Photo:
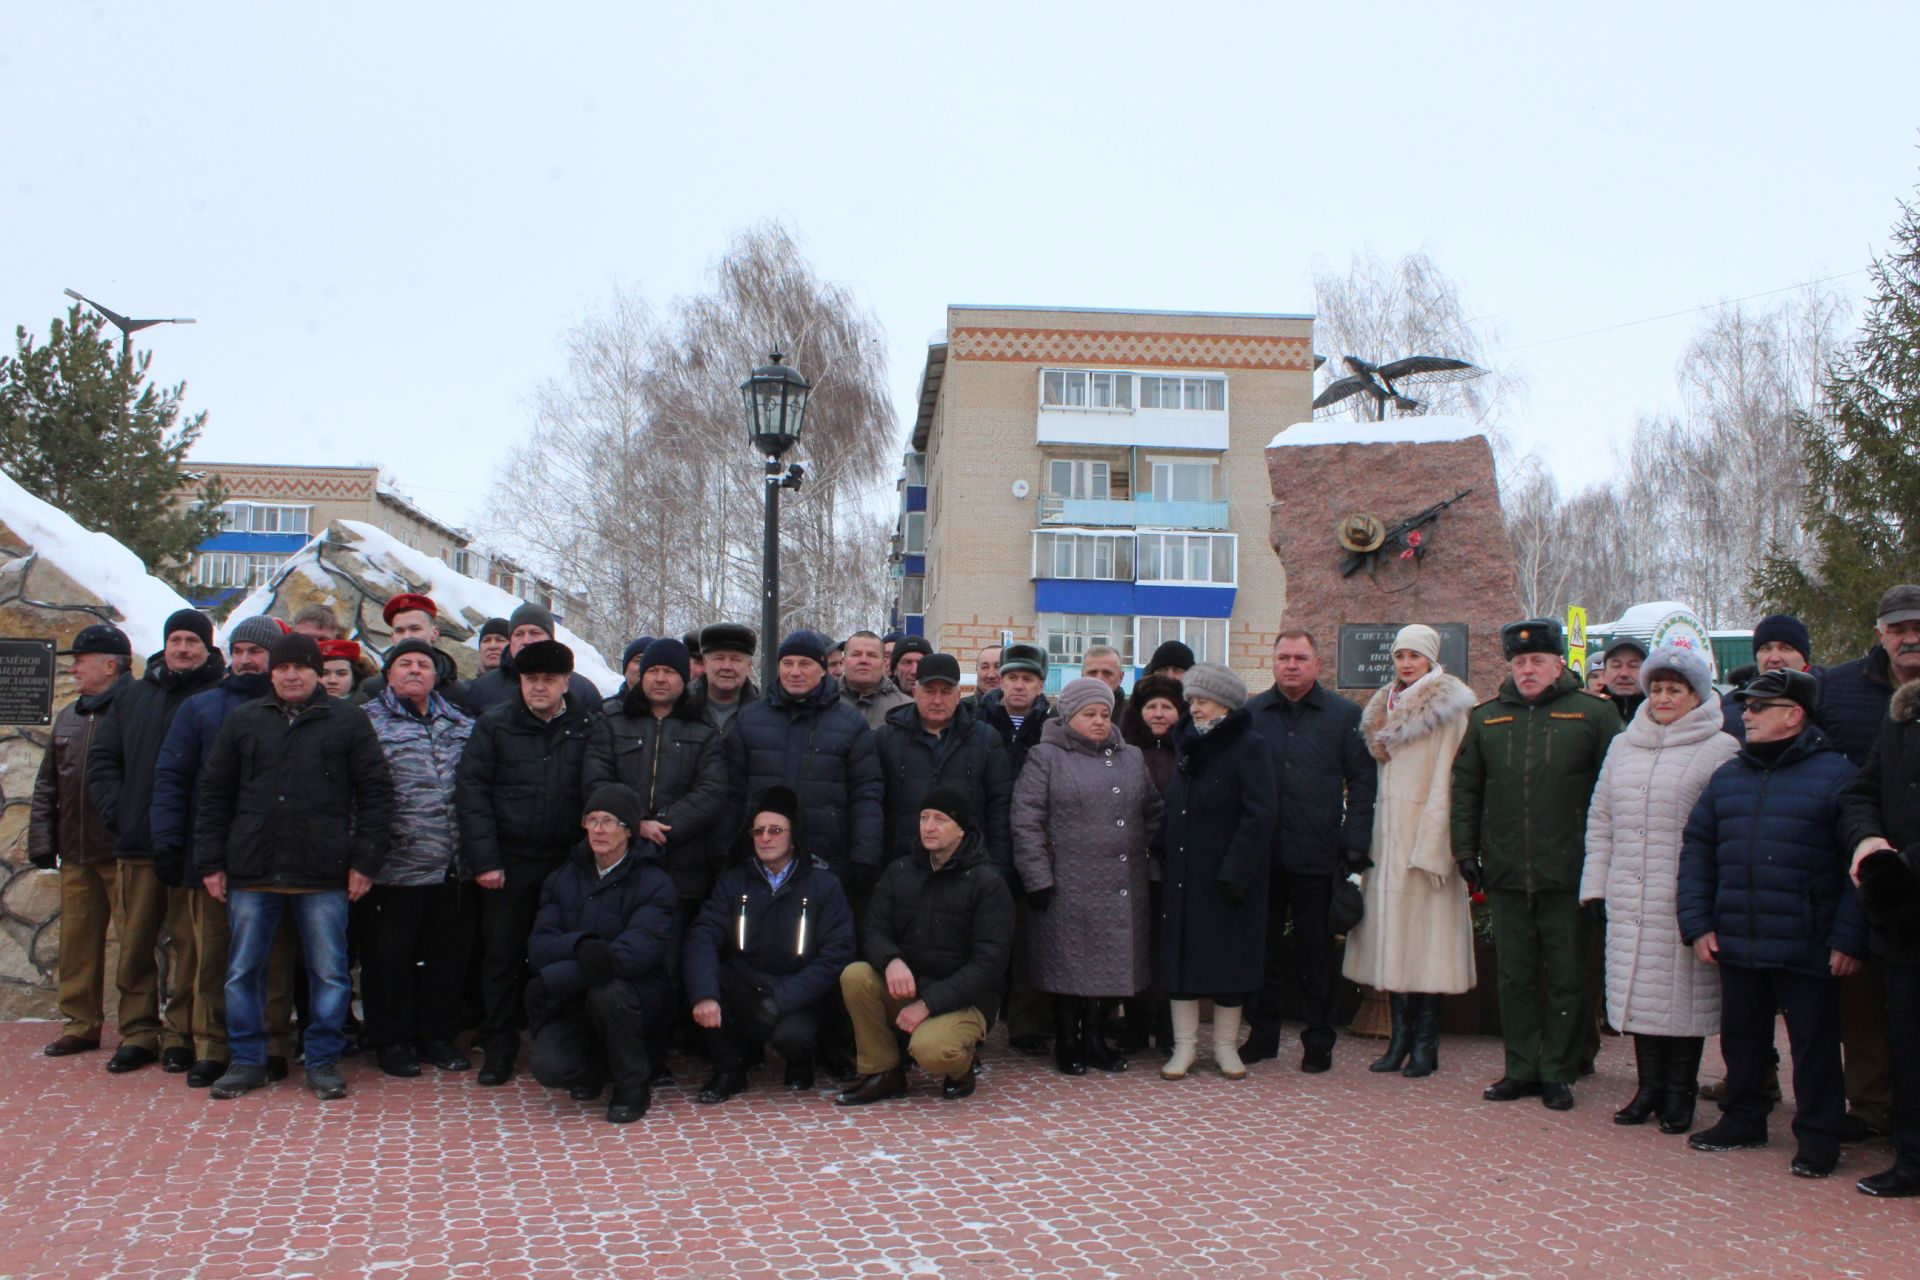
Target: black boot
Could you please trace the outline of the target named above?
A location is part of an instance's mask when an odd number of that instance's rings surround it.
[[[1633,1038],[1638,1085],[1636,1092],[1624,1107],[1614,1113],[1613,1122],[1618,1125],[1643,1125],[1660,1106],[1665,1088],[1668,1065],[1667,1037],[1634,1033]]]
[[[1664,1134],[1686,1133],[1693,1125],[1696,1099],[1698,1092],[1698,1070],[1703,1051],[1704,1039],[1697,1037],[1669,1038],[1664,1075],[1665,1089],[1659,1111],[1660,1129]]]
[[[1083,1024],[1085,1041],[1084,1057],[1089,1065],[1106,1072],[1125,1072],[1129,1066],[1129,1060],[1109,1044],[1109,1039],[1111,1013],[1116,1001],[1095,999],[1086,1002],[1086,1013]]]
[[[1408,1013],[1412,1021],[1412,1048],[1410,1058],[1402,1073],[1405,1078],[1417,1078],[1432,1075],[1437,1068],[1438,1035],[1437,1024],[1441,996],[1436,994],[1424,993],[1407,996],[1409,1004]]]
[[[1056,995],[1052,999],[1054,1021],[1056,1065],[1059,1071],[1071,1075],[1084,1075],[1087,1070],[1084,1039],[1085,1001],[1074,996]]]
[[[1383,1055],[1370,1064],[1369,1070],[1378,1073],[1398,1072],[1405,1068],[1412,1049],[1413,1032],[1409,995],[1391,991],[1388,995],[1391,1021],[1391,1037]]]

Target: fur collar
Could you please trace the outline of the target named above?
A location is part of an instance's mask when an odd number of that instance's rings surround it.
[[[1467,716],[1477,703],[1473,691],[1456,678],[1437,668],[1432,674],[1409,687],[1389,714],[1388,703],[1391,686],[1382,687],[1369,702],[1363,714],[1362,730],[1370,752],[1380,762],[1388,762],[1392,751],[1433,733],[1451,721]]]
[[[1890,706],[1890,715],[1896,723],[1911,723],[1920,717],[1920,679],[1902,684],[1893,695]]]

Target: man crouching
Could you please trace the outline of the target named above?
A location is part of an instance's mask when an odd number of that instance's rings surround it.
[[[871,897],[865,920],[865,959],[848,966],[841,975],[841,989],[854,1026],[860,1079],[834,1099],[842,1106],[860,1106],[904,1094],[907,1088],[895,1028],[909,1036],[907,1051],[924,1070],[943,1078],[942,1097],[964,1099],[975,1091],[974,1048],[986,1036],[1010,960],[1014,914],[1011,896],[1000,873],[994,868],[966,797],[956,788],[941,785],[923,796],[919,825],[920,848],[887,865]]]
[[[643,809],[638,794],[622,784],[606,784],[589,795],[583,820],[587,838],[569,860],[545,879],[527,957],[535,976],[527,988],[528,1013],[533,1029],[532,1072],[540,1084],[567,1088],[574,1100],[592,1101],[610,1078],[613,1088],[606,1119],[615,1124],[633,1123],[645,1114],[651,1102],[649,1080],[673,1021],[672,981],[666,965],[674,927],[676,894],[656,844],[632,841]]]

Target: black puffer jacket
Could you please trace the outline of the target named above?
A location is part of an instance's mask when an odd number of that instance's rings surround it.
[[[633,789],[643,800],[643,817],[670,827],[664,850],[664,863],[682,900],[703,901],[711,887],[716,869],[714,830],[721,826],[727,795],[727,780],[719,733],[701,718],[697,705],[685,694],[666,718],[655,717],[642,691],[636,689],[617,707],[594,722],[585,757],[584,794],[589,795],[600,785],[616,781]]]
[[[1275,862],[1294,874],[1336,875],[1342,854],[1364,854],[1370,845],[1378,771],[1360,732],[1361,708],[1317,684],[1295,703],[1274,686],[1246,703],[1253,731],[1265,739],[1271,754],[1279,802],[1275,834]]]
[[[173,718],[186,699],[220,682],[226,670],[223,655],[214,649],[200,667],[181,674],[166,669],[162,653],[150,657],[143,678],[121,688],[95,734],[87,756],[86,778],[89,797],[114,837],[117,858],[151,858],[153,854],[150,821],[155,765]]]
[[[919,849],[919,818],[922,798],[936,786],[954,786],[967,796],[984,837],[989,858],[1005,874],[1012,875],[1012,858],[1009,819],[1013,782],[1012,760],[997,731],[976,719],[973,708],[961,704],[943,737],[938,754],[922,729],[918,707],[909,704],[892,709],[875,738],[885,779],[885,862]]]
[[[1003,690],[997,689],[988,693],[979,703],[978,718],[999,733],[1009,752],[1013,775],[1017,778],[1031,749],[1039,743],[1041,732],[1051,713],[1051,705],[1044,693],[1038,696],[1017,731],[1004,705]]]
[[[1860,658],[1827,669],[1820,677],[1819,698],[1813,720],[1831,744],[1857,766],[1864,763],[1874,746],[1894,692],[1891,661],[1886,651],[1877,645]]]
[[[936,872],[924,850],[915,852],[889,863],[879,879],[865,915],[864,956],[882,975],[890,961],[901,958],[913,973],[919,995],[932,1017],[973,1007],[992,1024],[1011,957],[1014,915],[1012,898],[1002,876],[991,866],[978,833],[970,833],[955,854]]]
[[[535,1019],[588,990],[588,977],[576,956],[580,942],[594,937],[611,945],[618,977],[635,985],[655,988],[669,1000],[672,982],[667,962],[675,923],[675,892],[653,844],[634,840],[624,861],[601,877],[589,846],[583,840],[563,865],[545,879],[528,945],[528,961],[544,988],[546,999]]]
[[[837,683],[828,676],[804,698],[795,700],[779,687],[739,710],[723,740],[728,773],[730,826],[738,826],[748,797],[770,786],[788,786],[800,797],[812,856],[833,870],[850,860],[878,866],[882,857],[883,783],[873,734],[858,711],[840,700]]]
[[[551,860],[563,858],[580,839],[585,796],[582,788],[585,756],[595,716],[568,696],[563,712],[548,722],[537,718],[518,697],[483,714],[476,724],[457,768],[455,794],[466,868],[476,875],[505,868],[505,856]]]
[[[379,873],[388,851],[395,798],[389,770],[370,722],[363,712],[318,690],[291,714],[271,695],[242,705],[228,714],[198,777],[193,848],[197,875],[226,873],[229,889],[266,888],[345,889],[349,867],[370,877]]]
[[[1920,852],[1920,680],[1904,684],[1893,696],[1878,738],[1860,773],[1842,799],[1843,847],[1849,858],[1862,841],[1876,837],[1886,840],[1898,851]],[[1876,920],[1869,900],[1870,945],[1876,954],[1908,963],[1920,962],[1920,945],[1906,947],[1904,938],[1891,937],[1882,920]],[[1869,879],[1863,864],[1861,888],[1864,895]],[[1898,882],[1888,867],[1884,883]]]

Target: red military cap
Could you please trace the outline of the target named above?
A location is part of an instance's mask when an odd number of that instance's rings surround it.
[[[390,626],[398,613],[409,611],[422,611],[437,619],[437,608],[433,600],[426,595],[415,593],[402,593],[389,598],[383,609],[383,619]]]
[[[323,660],[343,660],[357,664],[361,657],[361,648],[358,642],[350,639],[319,641],[318,646]]]

